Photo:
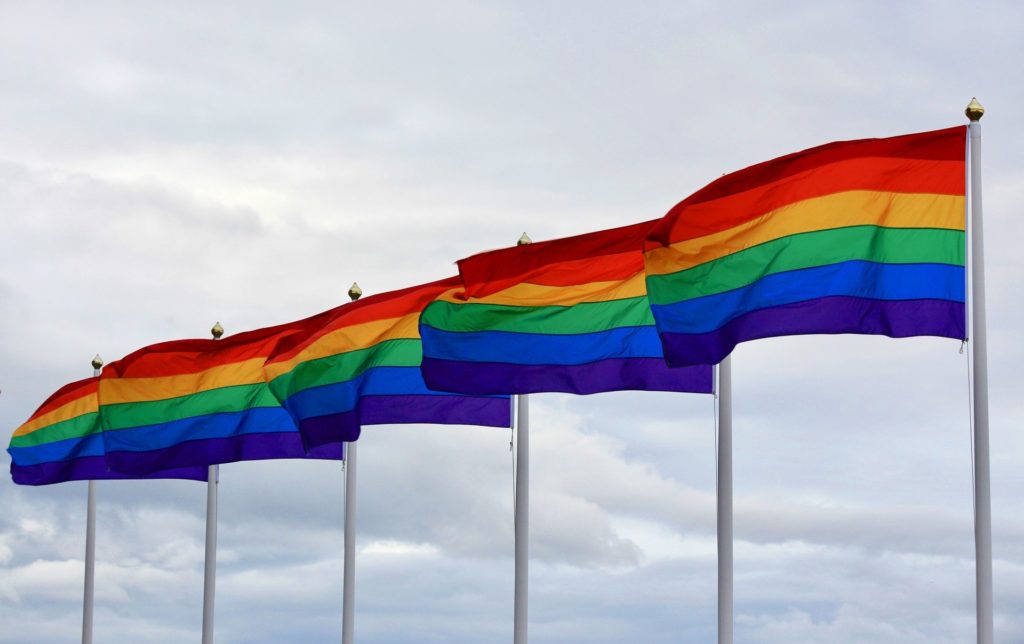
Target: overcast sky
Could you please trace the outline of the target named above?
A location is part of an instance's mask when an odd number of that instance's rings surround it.
[[[997,641],[1024,642],[1024,390],[1021,293],[1024,184],[1021,65],[1024,10],[1019,3],[885,2],[443,2],[0,3],[0,426],[11,432],[62,384],[90,375],[95,352],[109,362],[153,341],[205,336],[217,319],[231,333],[299,318],[338,305],[353,279],[369,294],[447,277],[459,257],[513,243],[524,230],[538,240],[651,219],[722,173],[831,140],[901,134],[964,123],[963,108],[975,94],[984,105],[984,176],[991,364],[992,474]],[[955,643],[974,641],[974,595],[971,461],[966,356],[954,340],[838,336],[773,339],[740,345],[735,358],[736,642]],[[713,642],[715,634],[714,402],[707,396],[632,392],[592,396],[536,395],[532,415],[531,642]],[[432,426],[368,427],[360,441],[356,638],[362,643],[510,641],[512,627],[512,467],[508,430]],[[218,642],[336,642],[340,637],[343,477],[339,463],[278,461],[226,465],[221,470],[216,628]],[[205,484],[176,481],[99,483],[96,642],[197,642],[201,621]],[[75,642],[80,632],[86,483],[22,489],[4,475],[0,488],[0,642]]]

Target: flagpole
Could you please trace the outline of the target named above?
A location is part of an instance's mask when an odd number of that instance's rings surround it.
[[[354,644],[355,559],[356,549],[356,502],[357,448],[356,441],[344,443],[343,464],[345,471],[345,503],[344,526],[342,642],[344,644]],[[354,282],[348,292],[351,302],[357,301],[362,294],[362,289]]]
[[[357,450],[355,442],[347,442],[344,446],[345,490],[343,600],[343,635],[342,640],[343,644],[354,644],[355,554],[356,524],[356,454]]]
[[[985,110],[974,98],[965,111],[969,120],[970,150],[971,238],[972,336],[971,341],[974,372],[973,389],[974,453],[974,499],[975,521],[977,631],[978,644],[992,644],[994,636],[992,562],[990,463],[987,350],[981,169],[980,122]]]
[[[212,644],[214,637],[214,621],[216,566],[219,465],[209,465],[208,472],[206,526],[204,573],[203,615],[202,626],[202,644]],[[224,332],[223,328],[218,321],[210,330],[214,340],[220,339]]]
[[[96,503],[96,480],[89,480],[87,490],[86,544],[85,557],[82,638],[83,644],[92,644],[93,638],[94,592],[95,562],[95,525]],[[91,361],[94,377],[98,377],[102,371],[103,361],[98,354]]]
[[[515,574],[514,597],[514,644],[527,644],[528,608],[528,558],[529,536],[529,396],[524,394],[517,396],[517,452],[515,494]]]
[[[516,415],[517,435],[514,528],[515,552],[514,575],[514,644],[527,644],[528,622],[529,514],[529,396],[521,393],[517,398],[517,411]],[[517,241],[517,247],[532,243],[531,238],[524,232]]]
[[[718,565],[718,644],[733,644],[733,488],[732,443],[732,401],[731,356],[726,356],[718,366],[718,434],[717,457],[717,543]]]

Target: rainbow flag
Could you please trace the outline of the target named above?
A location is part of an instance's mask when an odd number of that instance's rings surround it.
[[[649,306],[644,278],[644,240],[653,222],[644,223],[562,239],[524,245],[480,254],[458,262],[464,288],[449,291],[425,308],[419,324],[425,350],[421,369],[430,388],[473,394],[553,392],[584,394],[620,390],[647,390],[709,393],[712,389],[711,366],[671,369],[666,366]]]
[[[900,337],[919,336],[965,338],[965,156],[967,127],[887,138],[832,143],[756,165],[720,178],[678,204],[652,230],[646,257],[647,284],[654,315],[670,365],[720,362],[739,342],[782,335],[856,333]]]
[[[323,313],[299,324],[304,330],[283,339],[264,367],[264,376],[276,398],[294,418],[308,447],[358,439],[362,425],[416,423],[456,424],[509,427],[511,423],[511,402],[508,396],[463,396],[431,390],[425,384],[419,370],[422,348],[417,323],[421,311],[427,304],[459,284],[457,277],[396,291],[370,296]]]
[[[263,367],[280,340],[299,330],[297,322],[238,334],[218,340],[202,339],[172,341],[145,347],[105,367],[99,382],[99,422],[110,468],[127,473],[143,473],[174,466],[208,465],[246,460],[294,458],[342,459],[341,444],[307,452],[294,420],[273,395],[263,377]]]
[[[48,398],[28,420],[14,431],[8,451],[12,458],[11,473],[15,483],[25,485],[43,485],[78,480],[95,480],[140,478],[111,470],[107,465],[102,437],[98,421],[98,376],[65,385]],[[206,481],[207,468],[195,467],[155,471],[142,478],[173,478]]]

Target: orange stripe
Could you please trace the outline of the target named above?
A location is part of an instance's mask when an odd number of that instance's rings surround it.
[[[672,224],[666,241],[673,243],[701,237],[733,228],[743,223],[761,218],[766,214],[795,203],[836,193],[855,191],[918,194],[922,193],[958,196],[965,195],[965,165],[962,161],[878,158],[852,158],[828,164],[708,200],[696,200],[702,191],[675,206],[665,217]]]
[[[306,332],[284,339],[267,364],[289,363],[296,364],[304,360],[296,360],[305,350],[335,332],[376,323],[384,324],[405,315],[417,315],[432,301],[445,292],[462,284],[457,276],[426,284],[371,296],[336,308],[309,319]]]
[[[255,358],[244,361],[210,368],[197,373],[158,377],[130,378],[101,378],[99,388],[100,401],[105,405],[169,399],[229,386],[256,384],[263,381],[264,358]]]
[[[638,272],[627,279],[600,281],[570,286],[555,286],[523,283],[484,297],[466,299],[459,293],[453,292],[437,299],[458,304],[470,303],[515,306],[572,306],[580,303],[613,301],[646,295],[646,285],[643,272]]]
[[[56,409],[78,398],[88,396],[95,396],[97,391],[98,376],[94,376],[89,378],[69,383],[60,388],[44,401],[36,411],[30,416],[30,420]]]
[[[419,339],[418,323],[420,310],[401,317],[364,323],[344,327],[323,335],[289,359],[266,364],[264,368],[265,378],[269,381],[291,370],[300,363],[369,347],[384,341],[396,339]]]
[[[642,253],[648,231],[660,220],[654,220],[565,238],[539,242],[482,253],[459,261],[460,274],[470,297],[481,297],[497,292],[520,282],[565,286],[618,279],[625,279],[642,270]]]
[[[531,269],[521,274],[488,282],[479,282],[473,287],[467,286],[467,293],[474,298],[488,297],[495,293],[504,291],[520,283],[524,283],[557,287],[584,286],[588,283],[622,281],[630,278],[643,270],[643,256],[641,244],[637,248],[629,252],[597,256],[565,261],[553,261],[546,265]]]
[[[98,398],[93,392],[90,396],[81,397],[51,411],[33,418],[20,426],[13,432],[13,436],[25,435],[48,426],[80,416],[98,411]]]

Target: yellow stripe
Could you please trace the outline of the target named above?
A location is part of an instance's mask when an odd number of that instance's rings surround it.
[[[248,360],[217,366],[198,373],[158,377],[101,379],[99,385],[100,398],[104,405],[169,399],[229,386],[255,384],[263,382],[263,365],[266,358],[253,358]]]
[[[570,306],[585,302],[605,302],[647,295],[643,271],[638,273],[625,280],[602,281],[570,286],[555,286],[521,283],[496,293],[480,298],[470,298],[469,303],[517,306]],[[464,300],[446,298],[448,302],[465,303]]]
[[[418,322],[420,313],[417,311],[401,317],[375,321],[341,328],[322,336],[291,359],[266,365],[265,372],[268,381],[290,371],[300,363],[369,347],[384,341],[398,339],[419,339]]]
[[[931,194],[913,194],[867,191],[849,191],[805,200],[771,211],[760,217],[727,230],[648,251],[646,258],[647,275],[672,273],[699,265],[772,240],[798,233],[861,225],[875,225],[898,228],[939,228],[965,230],[965,197]]]
[[[323,336],[291,359],[266,365],[264,369],[268,381],[290,371],[300,363],[364,348],[389,340],[400,339],[419,339],[418,323],[420,312],[416,311],[402,317],[365,323],[342,328]],[[646,295],[646,288],[642,272],[625,281],[597,282],[573,287],[556,287],[527,284],[520,284],[484,298],[473,298],[472,302],[531,306],[552,305],[570,305],[585,301],[598,302]],[[461,288],[454,288],[438,296],[439,300],[461,303],[466,302],[455,296],[463,292]]]
[[[20,426],[13,432],[14,436],[29,434],[39,429],[86,414],[98,412],[98,402],[96,394],[92,394],[72,401],[66,404],[29,421]]]

